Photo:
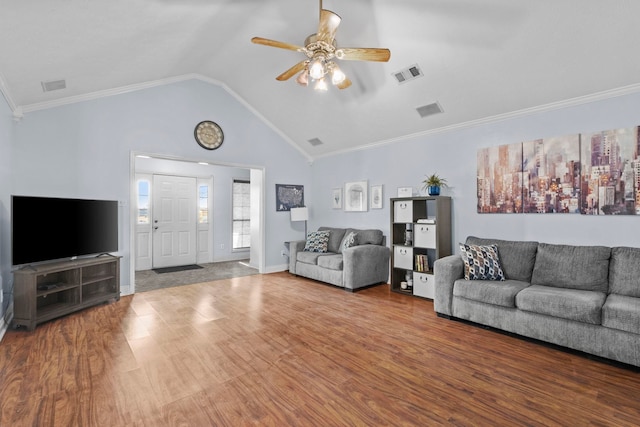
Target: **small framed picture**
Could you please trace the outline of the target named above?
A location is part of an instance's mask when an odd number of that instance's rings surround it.
[[[368,182],[366,181],[350,182],[345,184],[344,200],[345,211],[360,212],[368,211]]]
[[[290,211],[290,209],[304,206],[304,185],[297,185],[275,184],[276,188],[275,194],[276,196],[276,211]]]
[[[413,193],[413,191],[412,187],[399,187],[398,190],[398,197],[412,197]]]
[[[333,209],[342,209],[342,188],[334,188],[332,191],[332,200],[331,204]]]
[[[377,185],[375,186],[371,186],[371,198],[370,196],[371,204],[371,209],[382,209],[383,205],[383,185]]]

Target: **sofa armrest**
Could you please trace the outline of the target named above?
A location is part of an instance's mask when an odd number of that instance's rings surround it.
[[[464,277],[464,263],[460,255],[452,255],[438,259],[434,262],[435,292],[434,305],[434,309],[437,313],[452,316],[452,303],[454,282]]]
[[[390,249],[386,246],[367,244],[356,246],[343,250],[343,270],[344,288],[353,290],[369,285],[387,282],[389,277],[389,271]]]
[[[297,241],[289,241],[289,272],[296,275],[296,269],[297,253],[303,251],[306,241],[304,240]]]

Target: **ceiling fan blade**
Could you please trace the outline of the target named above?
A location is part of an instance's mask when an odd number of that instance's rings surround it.
[[[345,79],[340,83],[335,86],[339,88],[340,89],[345,89],[352,85],[352,83],[349,79],[345,77]]]
[[[341,21],[341,17],[333,12],[328,10],[322,9],[320,15],[320,20],[317,34],[317,38],[319,41],[323,41],[327,43],[332,44],[338,27]]]
[[[253,43],[263,45],[274,47],[291,50],[296,51],[303,51],[303,47],[283,42],[267,39],[259,37],[253,37],[251,40]]]
[[[387,62],[390,58],[391,53],[389,49],[381,48],[341,48],[336,51],[336,58],[344,60],[353,60],[368,61]]]
[[[300,62],[289,69],[277,77],[276,80],[281,81],[285,81],[287,80],[296,74],[304,70],[307,65],[308,60],[307,62],[306,60]]]

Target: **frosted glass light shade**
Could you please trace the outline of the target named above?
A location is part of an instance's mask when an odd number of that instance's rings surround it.
[[[326,73],[326,67],[323,58],[315,58],[311,63],[309,67],[309,74],[312,79],[317,80],[323,77]]]
[[[328,86],[324,78],[321,78],[319,81],[318,79],[314,87],[314,90],[322,92],[326,92],[328,90]]]

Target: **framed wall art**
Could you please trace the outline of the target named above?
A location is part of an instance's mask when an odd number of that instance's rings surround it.
[[[342,188],[334,188],[332,191],[332,200],[331,204],[333,209],[342,209]]]
[[[276,184],[276,211],[289,211],[293,208],[302,207],[304,206],[304,185],[294,185]]]
[[[371,209],[382,209],[383,205],[383,186],[381,185],[371,186]]]
[[[368,183],[365,179],[365,181],[350,182],[345,184],[344,201],[344,211],[361,212],[368,210]]]

